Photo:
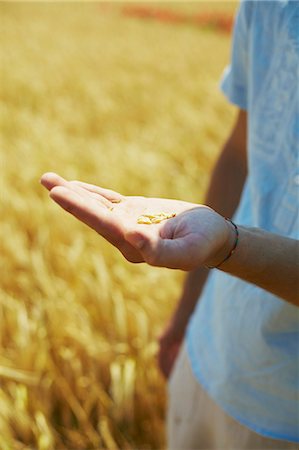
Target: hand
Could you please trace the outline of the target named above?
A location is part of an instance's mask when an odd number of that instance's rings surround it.
[[[167,327],[162,334],[159,339],[159,349],[157,357],[158,361],[158,365],[162,373],[167,380],[170,375],[179,352],[184,337],[185,327],[180,327],[176,326],[171,323]]]
[[[76,181],[67,181],[54,173],[46,173],[41,177],[41,182],[50,192],[50,197],[64,209],[96,231],[113,245],[119,249],[126,259],[132,262],[145,262],[151,265],[186,270],[191,270],[205,264],[213,264],[221,260],[229,251],[233,237],[233,231],[224,218],[207,206],[195,204],[177,200],[131,196],[127,197],[113,191],[96,186]],[[163,221],[157,224],[137,224],[138,217],[149,212],[177,213],[175,217]]]

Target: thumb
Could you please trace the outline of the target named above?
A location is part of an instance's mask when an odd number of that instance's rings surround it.
[[[144,259],[144,261],[150,265],[175,269],[188,270],[192,270],[200,265],[200,250],[195,244],[195,240],[193,235],[189,235],[185,237],[174,239],[162,239],[158,234],[157,236],[140,231],[134,231],[126,232],[125,239],[139,251]]]

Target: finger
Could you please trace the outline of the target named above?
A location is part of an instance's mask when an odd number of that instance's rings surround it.
[[[128,242],[140,251],[145,261],[150,265],[174,269],[191,270],[199,267],[204,260],[201,254],[200,249],[195,240],[197,236],[191,234],[185,237],[176,239],[162,239],[159,235],[156,236],[152,234],[134,230],[126,233],[125,238]]]
[[[41,184],[49,190],[50,190],[56,186],[64,186],[69,182],[62,177],[55,173],[51,172],[46,172],[48,173],[43,174],[40,180]]]
[[[50,197],[65,210],[84,223],[93,229],[114,246],[118,248],[128,261],[135,263],[144,262],[143,258],[139,252],[127,242],[124,239],[124,234],[122,228],[121,223],[116,220],[108,209],[106,208],[99,207],[99,203],[88,195],[86,199],[71,188],[70,190],[69,186],[58,186],[53,188],[50,193]]]
[[[73,190],[79,194],[82,197],[88,200],[88,197],[92,196],[93,197],[102,204],[111,209],[112,204],[105,198],[101,196],[95,194],[91,192],[87,192],[86,189],[81,188],[73,182],[69,182],[62,177],[55,173],[50,172],[44,174],[40,180],[42,185],[51,191],[55,187],[59,186],[63,186]]]
[[[86,183],[79,181],[72,181],[72,183],[85,189],[91,192],[98,194],[102,196],[108,200],[113,203],[117,203],[123,200],[124,197],[119,193],[109,189],[104,188],[94,185]]]
[[[92,198],[85,198],[83,197],[73,190],[65,186],[55,186],[50,193],[50,197],[65,210],[90,227],[96,231],[102,236],[114,245],[118,246],[117,244],[122,240],[123,234],[120,224],[114,220],[111,213],[108,209],[100,207],[98,203]]]
[[[67,187],[70,189],[75,191],[76,192],[85,199],[92,198],[97,202],[106,207],[109,209],[112,209],[113,203],[101,195],[96,193],[92,191],[87,190],[75,182],[73,181],[69,181]]]

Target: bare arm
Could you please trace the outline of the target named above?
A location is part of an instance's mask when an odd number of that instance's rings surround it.
[[[239,241],[236,252],[225,262],[220,266],[220,270],[224,271],[244,280],[252,283],[280,297],[293,305],[299,306],[299,242],[293,239],[287,238],[255,228],[239,227]],[[217,260],[213,263],[217,265]],[[235,230],[232,230],[233,235]]]
[[[228,138],[223,147],[222,151],[213,171],[210,183],[205,200],[206,204],[218,211],[221,215],[231,217],[236,209],[240,197],[247,171],[246,138],[247,116],[245,111],[239,110],[235,123]],[[208,275],[208,270],[204,267],[192,271],[187,274],[183,288],[175,309],[160,339],[159,365],[165,376],[169,375],[184,335],[187,324],[194,309],[201,291]],[[52,180],[48,176],[48,180],[44,185],[50,189],[57,184],[57,180]],[[138,261],[138,254],[137,256],[132,261]]]
[[[214,168],[204,204],[206,204],[225,217],[231,217],[235,211],[238,204],[243,187],[247,172],[247,151],[246,146],[247,132],[247,112],[240,110],[233,128],[225,144],[218,160]],[[202,267],[189,272],[186,276],[182,292],[174,312],[164,334],[168,333],[172,330],[178,336],[182,337],[190,317],[196,305],[198,299],[208,275],[208,269]]]
[[[299,299],[297,293],[299,264],[298,241],[262,230],[240,226],[239,242],[235,252],[231,253],[237,241],[237,235],[235,227],[221,215],[208,206],[170,199],[138,197],[127,197],[113,191],[82,183],[68,182],[60,177],[52,174],[48,174],[43,177],[43,184],[50,189],[50,197],[64,209],[92,228],[121,251],[127,260],[134,262],[145,262],[154,266],[189,271],[202,266],[215,266],[235,276],[252,283],[284,299],[288,302],[299,306]],[[151,217],[155,219],[162,215],[168,216],[154,222],[139,222],[140,217]],[[224,258],[230,255],[229,259]]]
[[[240,110],[236,123],[215,167],[206,200],[207,206],[189,203],[175,200],[138,197],[126,197],[116,192],[84,183],[67,181],[55,174],[45,174],[42,178],[42,183],[50,192],[51,198],[67,211],[92,228],[120,250],[130,262],[147,262],[148,264],[191,271],[188,276],[177,308],[168,327],[161,340],[159,360],[162,371],[167,377],[174,363],[187,324],[207,276],[207,270],[203,266],[217,265],[228,254],[235,240],[234,228],[222,217],[232,215],[238,203],[246,176],[246,112]],[[255,229],[240,227],[240,241],[237,250],[231,258],[221,265],[220,269],[259,286],[298,306],[298,243],[293,240]],[[153,226],[140,225],[137,219],[140,215],[150,211],[175,212],[175,217],[164,223]]]

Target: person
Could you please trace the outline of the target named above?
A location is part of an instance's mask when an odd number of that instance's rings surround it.
[[[44,174],[41,180],[55,202],[96,231],[119,249],[129,261],[187,270],[187,278],[177,307],[160,340],[159,364],[169,381],[168,444],[169,449],[211,449],[216,450],[269,449],[276,450],[297,449],[299,440],[298,381],[299,294],[298,289],[298,226],[297,191],[299,182],[298,169],[298,30],[299,3],[290,1],[257,2],[243,0],[240,4],[235,23],[231,63],[222,80],[222,88],[227,97],[238,109],[236,121],[213,172],[205,206],[174,200],[124,196],[113,191],[79,182],[70,182],[53,173]],[[139,223],[141,217],[150,217],[163,212],[171,217],[154,224]],[[232,222],[224,217],[233,217]]]

